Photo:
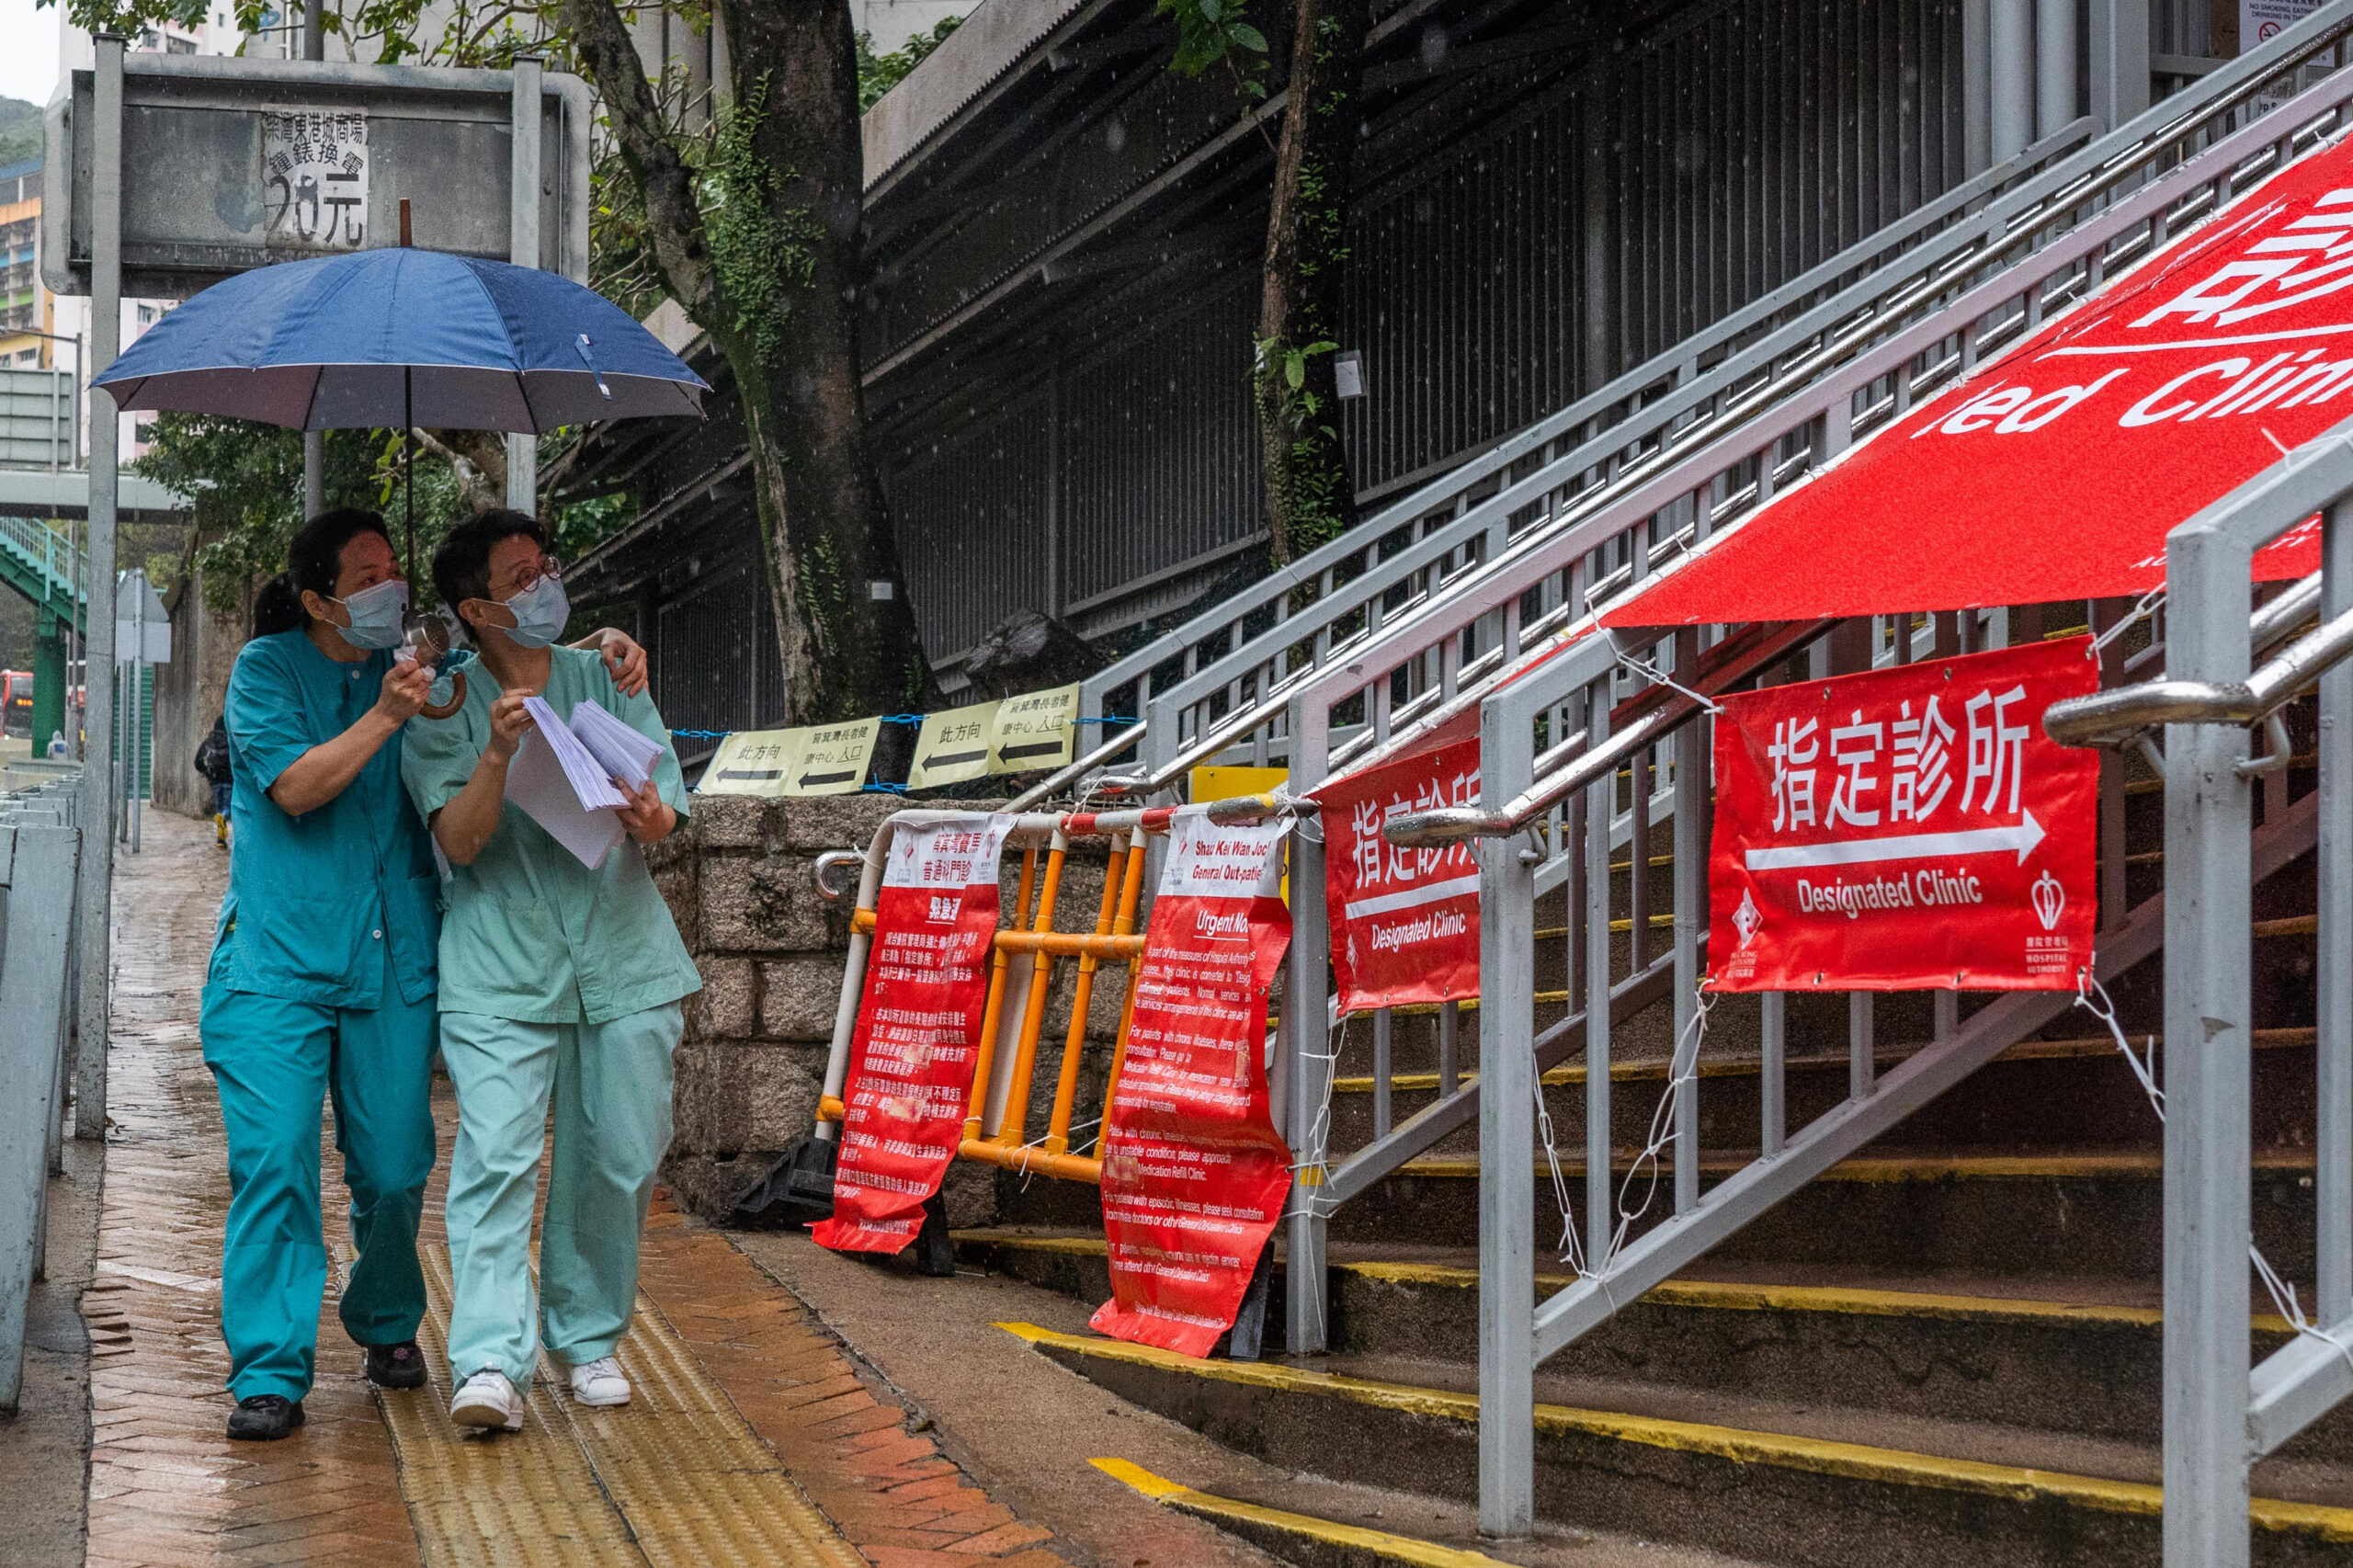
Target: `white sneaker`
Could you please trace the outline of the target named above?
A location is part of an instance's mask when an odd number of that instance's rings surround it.
[[[450,1418],[456,1426],[516,1432],[522,1430],[523,1400],[504,1372],[487,1369],[470,1377],[457,1393],[450,1408]]]
[[[614,1357],[607,1356],[570,1369],[571,1386],[576,1402],[584,1406],[603,1407],[625,1405],[631,1400],[631,1388]]]

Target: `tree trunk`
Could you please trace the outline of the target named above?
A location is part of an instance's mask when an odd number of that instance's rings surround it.
[[[604,97],[611,128],[644,197],[649,234],[665,285],[728,360],[742,401],[785,673],[787,721],[807,724],[927,707],[938,692],[917,637],[881,490],[866,451],[856,326],[864,278],[859,244],[864,167],[848,0],[722,0],[733,88],[699,179],[673,143],[614,0],[563,0],[563,16]]]
[[[1266,518],[1276,561],[1286,563],[1343,532],[1357,521],[1353,490],[1341,439],[1333,361],[1339,341],[1343,278],[1348,254],[1345,237],[1347,207],[1358,126],[1362,51],[1369,28],[1370,0],[1298,0],[1286,108],[1279,148],[1264,264],[1261,314],[1254,373],[1262,438]]]

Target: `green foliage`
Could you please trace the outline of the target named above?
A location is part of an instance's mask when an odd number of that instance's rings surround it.
[[[1181,75],[1198,76],[1222,62],[1233,71],[1240,85],[1253,97],[1265,97],[1269,54],[1267,38],[1246,19],[1247,0],[1156,0],[1154,15],[1174,17],[1180,35],[1171,67]]]
[[[871,36],[862,30],[856,35],[856,54],[858,77],[860,113],[870,108],[950,37],[961,19],[951,17],[940,20],[930,33],[914,33],[898,51],[880,55],[873,51]]]
[[[43,149],[43,133],[40,107],[28,102],[0,96],[0,167],[41,157]]]
[[[811,287],[817,246],[824,239],[821,225],[806,209],[780,206],[776,197],[780,186],[796,178],[795,171],[771,166],[757,145],[769,83],[763,75],[716,117],[699,185],[707,240],[722,299],[733,313],[733,324],[762,364],[774,366],[786,348],[794,292]]]

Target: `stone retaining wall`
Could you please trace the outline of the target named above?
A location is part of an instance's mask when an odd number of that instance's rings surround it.
[[[864,846],[902,801],[890,795],[860,795],[768,801],[739,797],[697,798],[688,827],[657,848],[649,861],[704,980],[705,991],[691,1000],[677,1063],[676,1130],[663,1172],[678,1202],[715,1220],[813,1124],[838,999],[848,938],[849,907],[826,903],[813,881],[816,856],[826,850]],[[1111,966],[1097,975],[1074,1113],[1074,1147],[1090,1142],[1126,987],[1126,969]],[[1075,963],[1056,965],[1029,1101],[1027,1136],[1042,1137],[1054,1096],[1074,986]],[[947,1183],[951,1223],[961,1226],[990,1223],[1021,1176],[959,1161]],[[1065,862],[1058,929],[1092,931],[1108,858],[1103,840],[1076,845]],[[1019,887],[1020,854],[1008,849],[1004,865],[1004,907],[1010,912]],[[1083,1209],[1093,1205],[1092,1188],[1065,1196]]]

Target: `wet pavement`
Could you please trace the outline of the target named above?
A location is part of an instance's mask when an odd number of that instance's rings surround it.
[[[372,1392],[335,1315],[334,1286],[322,1306],[318,1381],[301,1432],[276,1445],[227,1442],[226,1353],[218,1334],[220,1236],[228,1187],[221,1120],[197,1034],[198,995],[226,867],[209,827],[159,811],[147,819],[144,854],[119,859],[109,1134],[96,1269],[81,1305],[91,1340],[87,1562],[94,1564],[376,1563],[876,1564],[880,1568],[990,1562],[1059,1568],[1051,1532],[990,1499],[877,1376],[726,1238],[659,1206],[649,1233],[638,1315],[620,1353],[638,1392],[631,1407],[593,1412],[572,1405],[560,1371],[543,1359],[520,1436],[462,1439],[447,1420],[448,1375],[436,1356],[449,1310],[438,1170],[426,1225],[432,1312],[421,1336],[435,1365],[433,1384],[415,1392]],[[456,1108],[442,1083],[436,1099],[445,1165]],[[340,1212],[327,1215],[329,1247],[349,1256]],[[340,1195],[329,1149],[330,1207]]]

